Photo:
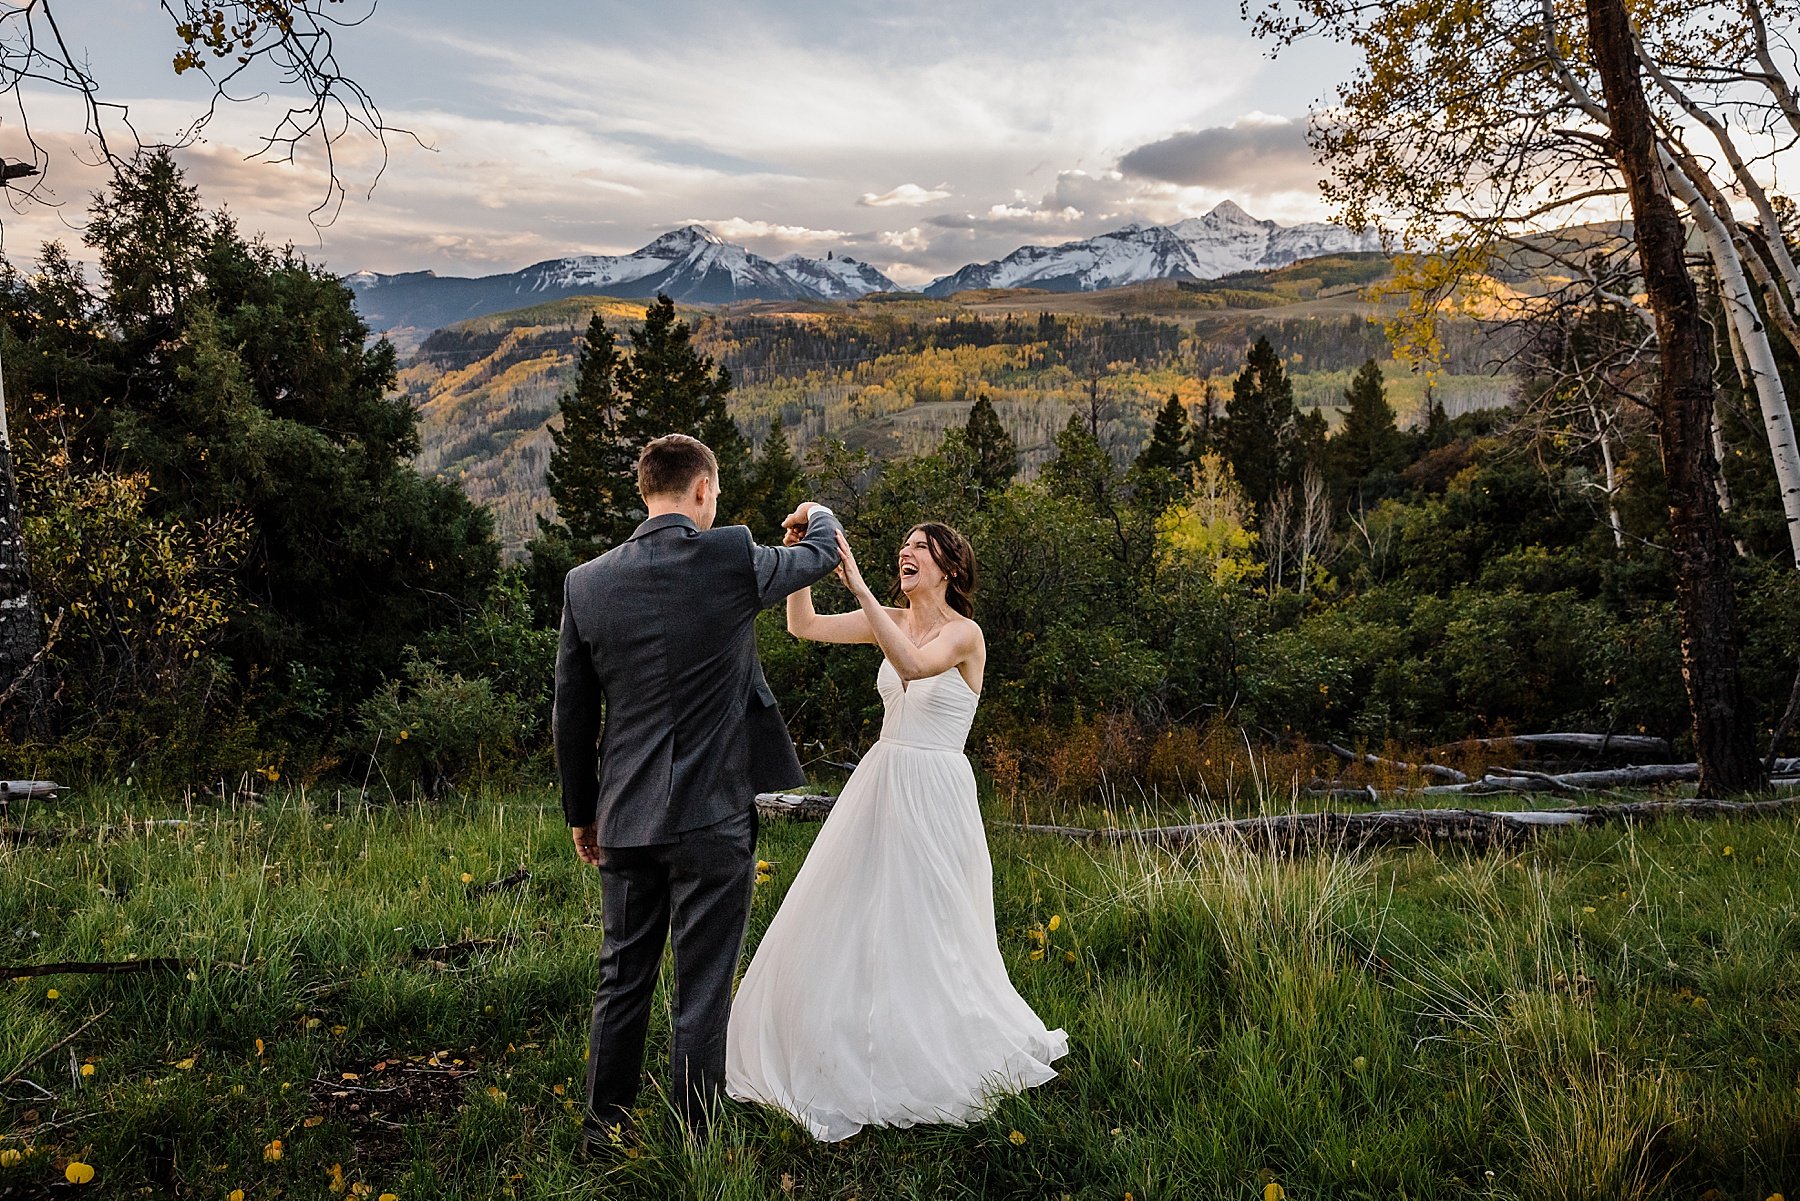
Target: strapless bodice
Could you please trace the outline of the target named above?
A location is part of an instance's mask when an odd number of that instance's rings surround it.
[[[891,663],[884,657],[878,671],[877,687],[885,705],[880,741],[894,745],[959,753],[963,752],[979,699],[955,666],[937,675],[916,680],[905,686]]]

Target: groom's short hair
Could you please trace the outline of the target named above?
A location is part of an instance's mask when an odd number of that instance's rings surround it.
[[[671,433],[652,440],[641,451],[637,467],[638,484],[641,495],[645,498],[679,495],[687,490],[698,476],[705,474],[716,479],[718,472],[718,463],[714,452],[698,439],[679,433]]]

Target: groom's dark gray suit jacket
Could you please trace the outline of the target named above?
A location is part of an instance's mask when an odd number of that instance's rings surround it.
[[[828,509],[814,507],[803,542],[791,547],[759,546],[744,525],[701,531],[683,514],[662,515],[645,521],[626,542],[568,572],[557,665],[553,724],[565,815],[571,827],[597,822],[597,843],[624,848],[674,842],[681,833],[713,824],[753,806],[755,793],[798,786],[805,776],[757,657],[753,623],[757,612],[831,573],[839,559],[835,537],[841,526]]]

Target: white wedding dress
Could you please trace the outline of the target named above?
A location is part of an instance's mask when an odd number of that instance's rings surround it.
[[[992,896],[992,872],[972,769],[962,751],[979,699],[956,668],[905,686],[884,658],[876,681],[886,709],[880,738],[855,769],[765,934],[737,993],[729,1023],[726,1088],[734,1098],[777,1105],[826,1142],[848,1138],[865,1126],[969,1121],[985,1116],[998,1096],[1042,1083],[1057,1074],[1049,1064],[1067,1052],[1067,1036],[1046,1027],[1011,985],[998,947]]]

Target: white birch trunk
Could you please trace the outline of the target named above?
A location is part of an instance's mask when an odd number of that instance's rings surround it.
[[[1794,565],[1800,569],[1800,444],[1796,440],[1792,417],[1766,327],[1759,313],[1735,243],[1720,216],[1701,194],[1699,189],[1666,148],[1662,152],[1664,172],[1672,192],[1682,200],[1698,224],[1719,279],[1722,303],[1728,319],[1741,341],[1746,367],[1759,403],[1773,459]]]
[[[1607,424],[1590,396],[1588,404],[1590,415],[1595,424],[1603,463],[1607,515],[1616,549],[1622,549],[1624,545],[1624,532],[1616,501],[1618,486],[1617,470],[1610,443]],[[1716,444],[1717,425],[1714,426]]]

